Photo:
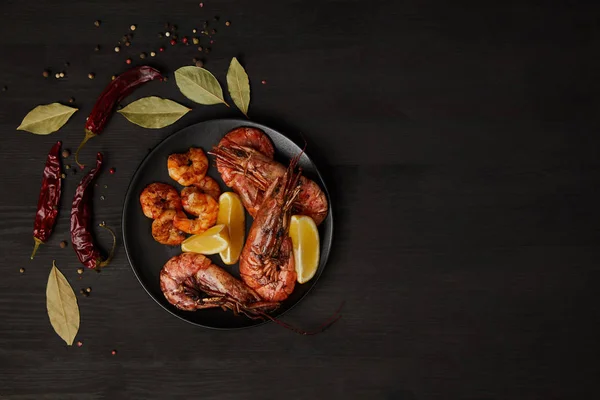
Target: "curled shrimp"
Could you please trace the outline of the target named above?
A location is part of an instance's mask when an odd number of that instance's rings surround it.
[[[203,150],[199,148],[191,148],[185,153],[181,153],[171,154],[168,158],[168,170],[170,177],[183,186],[191,186],[201,181],[205,176],[208,169],[208,160]]]
[[[173,257],[165,264],[160,273],[160,283],[161,289],[167,300],[177,308],[187,311],[194,311],[200,309],[219,307],[232,310],[235,314],[242,313],[252,318],[262,318],[265,312],[272,311],[280,305],[276,302],[266,302],[254,291],[224,270],[212,263],[210,259],[198,253],[184,253]]]
[[[179,214],[174,218],[173,223],[176,228],[187,233],[194,234],[200,234],[216,224],[219,206],[216,200],[196,187],[188,187],[183,189],[181,193],[182,199],[182,204],[185,211],[197,217],[194,219],[187,218],[183,213]]]
[[[221,190],[218,183],[212,178],[208,176],[206,176],[201,180],[194,185],[203,192],[214,198],[217,202],[221,194]]]
[[[239,268],[240,274],[244,282],[264,299],[268,301],[283,301],[293,292],[296,280],[296,274],[292,242],[288,234],[293,203],[301,190],[300,179],[300,173],[294,172],[298,158],[296,157],[291,162],[283,177],[279,177],[274,180],[265,193],[263,202],[253,222],[240,257]]]
[[[185,214],[180,210],[169,209],[165,211],[157,218],[152,222],[152,234],[155,240],[159,243],[172,246],[181,244],[185,240],[186,236],[184,232],[174,226],[174,220],[177,216],[185,218]]]
[[[156,182],[146,186],[140,195],[140,202],[144,215],[149,218],[156,219],[166,210],[170,209],[181,210],[182,206],[181,200],[178,192],[172,185]]]

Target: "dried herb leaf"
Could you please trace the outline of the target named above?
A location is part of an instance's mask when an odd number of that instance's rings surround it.
[[[228,90],[234,103],[247,118],[249,116],[247,115],[250,101],[250,89],[248,76],[245,70],[235,56],[231,61],[227,75],[227,80]]]
[[[51,103],[53,104],[41,105],[36,107],[27,114],[17,129],[27,131],[35,134],[46,135],[56,131],[60,129],[78,109],[70,107],[57,103]]]
[[[47,300],[47,310],[50,321],[55,331],[68,345],[72,345],[79,328],[80,322],[80,317],[79,310],[75,294],[64,275],[60,272],[53,260],[53,265],[49,275],[46,292]]]
[[[120,113],[131,122],[145,128],[155,129],[164,127],[172,124],[186,114],[190,109],[173,101],[168,99],[164,99],[154,96],[150,96],[135,101],[118,111]]]
[[[175,71],[175,76],[177,85],[182,93],[188,98],[200,104],[209,105],[223,103],[228,106],[223,97],[223,91],[217,79],[207,70],[199,67],[191,66],[182,67]]]

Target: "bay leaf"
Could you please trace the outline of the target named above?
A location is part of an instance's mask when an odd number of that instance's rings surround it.
[[[60,129],[78,109],[66,106],[59,103],[52,103],[50,104],[37,106],[26,115],[17,129],[27,131],[34,134],[47,135]]]
[[[180,90],[187,98],[200,104],[209,105],[222,103],[229,106],[224,99],[222,89],[217,79],[207,70],[203,68],[192,66],[187,66],[179,68],[175,72],[176,83]]]
[[[171,100],[154,96],[150,96],[135,101],[118,111],[122,115],[131,122],[145,128],[156,129],[165,127],[174,123],[191,110],[190,109]]]
[[[71,347],[80,325],[80,315],[75,293],[65,277],[56,266],[54,261],[49,276],[46,290],[47,310],[50,321],[57,334]]]
[[[250,89],[248,76],[245,70],[235,56],[231,61],[227,75],[227,80],[228,90],[234,103],[247,118],[249,116],[247,115],[250,101]]]

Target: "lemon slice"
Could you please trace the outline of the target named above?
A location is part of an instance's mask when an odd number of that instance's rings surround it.
[[[219,253],[229,247],[229,239],[227,227],[221,223],[220,225],[216,225],[201,234],[191,236],[182,242],[181,248],[183,252],[193,252],[207,255]]]
[[[309,281],[316,273],[319,263],[319,254],[320,250],[319,239],[319,235],[316,224],[310,216],[295,215],[291,217],[289,233],[293,244],[293,249],[298,283],[302,284]]]
[[[228,229],[230,246],[223,250],[219,253],[223,261],[227,265],[235,264],[238,260],[244,244],[245,228],[245,212],[241,200],[238,195],[232,192],[224,192],[219,198],[219,208],[217,224],[224,224]]]

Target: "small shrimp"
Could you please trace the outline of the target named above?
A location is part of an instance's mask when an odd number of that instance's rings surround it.
[[[195,187],[199,188],[203,192],[207,194],[213,198],[218,201],[221,194],[221,190],[218,183],[212,178],[206,175],[201,181],[195,184]]]
[[[258,151],[270,159],[273,159],[274,155],[274,147],[269,137],[259,129],[248,127],[240,127],[229,132],[222,138],[217,147],[230,147],[231,145],[235,145],[249,147]]]
[[[165,211],[157,218],[152,222],[152,234],[155,240],[159,243],[172,246],[181,244],[186,238],[185,234],[174,226],[174,218],[179,216],[185,218],[183,211],[170,209]]]
[[[164,183],[155,182],[145,187],[140,196],[140,202],[144,215],[149,218],[155,219],[162,214],[165,210],[169,209],[182,210],[182,204],[178,191],[172,186]]]
[[[182,199],[182,204],[185,211],[197,217],[196,219],[189,219],[184,214],[178,215],[174,218],[173,223],[175,227],[187,233],[194,234],[200,234],[216,224],[219,206],[216,200],[208,194],[202,193],[197,187],[188,187],[183,189],[181,193]]]
[[[183,186],[190,186],[199,182],[204,178],[208,169],[208,159],[202,149],[198,148],[191,148],[185,153],[171,154],[168,158],[168,170],[170,177]]]
[[[223,269],[213,264],[209,258],[197,253],[184,253],[173,257],[165,264],[160,273],[160,283],[161,289],[166,299],[177,308],[187,311],[219,307],[232,310],[235,314],[242,313],[251,318],[262,318],[267,316],[263,313],[277,309],[280,303],[263,301],[259,295],[242,282],[235,278]],[[203,297],[202,292],[208,296]]]
[[[293,172],[299,157],[295,157],[291,162],[283,177],[279,177],[274,180],[265,193],[263,202],[253,222],[240,257],[239,270],[243,281],[263,298],[268,301],[283,301],[294,291],[296,276],[292,242],[289,236],[289,227],[293,204],[301,189],[300,182],[300,173]]]

